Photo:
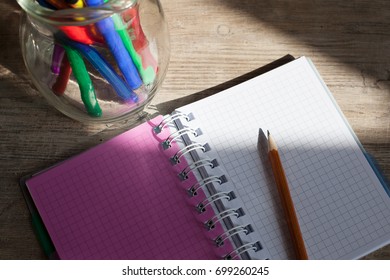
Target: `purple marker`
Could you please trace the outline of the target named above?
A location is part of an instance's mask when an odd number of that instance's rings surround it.
[[[51,70],[54,74],[58,75],[60,73],[60,69],[64,55],[65,51],[60,45],[56,44],[54,46],[52,58]]]

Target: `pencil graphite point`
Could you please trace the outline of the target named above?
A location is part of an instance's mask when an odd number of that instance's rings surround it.
[[[267,129],[268,139],[268,151],[277,150],[278,150],[277,146],[272,136],[268,130]]]

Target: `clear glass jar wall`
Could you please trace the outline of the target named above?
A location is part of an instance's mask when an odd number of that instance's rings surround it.
[[[159,0],[16,0],[25,11],[20,24],[20,40],[24,61],[34,84],[42,95],[56,108],[69,117],[84,122],[94,122],[109,123],[125,120],[141,112],[157,92],[165,76],[169,60],[170,48],[167,27]]]

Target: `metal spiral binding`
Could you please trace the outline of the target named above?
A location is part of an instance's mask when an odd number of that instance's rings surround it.
[[[174,165],[180,162],[180,158],[186,154],[197,149],[203,150],[201,151],[206,152],[210,150],[210,147],[208,143],[206,143],[203,145],[199,143],[193,143],[191,144],[186,146],[177,152],[176,151],[175,155],[170,158],[171,163]]]
[[[217,222],[221,222],[222,219],[233,216],[237,217],[237,218],[242,216],[245,214],[242,208],[237,208],[239,209],[228,209],[224,211],[217,214],[207,221],[204,224],[208,231],[214,228],[216,223]]]
[[[213,168],[219,165],[216,159],[211,160],[209,159],[201,159],[195,162],[194,162],[187,166],[178,174],[180,179],[183,181],[187,179],[188,179],[188,173],[195,169],[197,169],[204,166],[209,166],[212,168]]]
[[[185,127],[185,128],[178,130],[170,134],[165,141],[162,142],[163,149],[165,150],[171,147],[171,143],[176,139],[180,137],[184,134],[191,133],[196,137],[202,134],[201,130],[199,128],[195,130],[191,128]]]
[[[228,181],[225,175],[221,175],[223,176],[210,176],[200,181],[192,186],[187,190],[188,194],[192,197],[196,195],[197,195],[198,190],[204,186],[210,183],[212,183],[214,182],[219,184],[220,185]]]
[[[252,226],[249,224],[245,226],[237,226],[228,230],[215,238],[214,241],[217,247],[222,247],[220,246],[224,245],[224,241],[230,237],[231,239],[231,237],[240,233],[244,233],[246,235],[254,231]]]
[[[241,239],[243,233],[247,235],[254,231],[250,224],[243,226],[234,224],[234,217],[238,218],[245,215],[243,208],[227,209],[222,200],[226,199],[229,201],[237,197],[233,191],[224,191],[216,192],[215,183],[220,185],[228,181],[225,175],[219,176],[212,176],[205,167],[213,168],[219,165],[216,159],[201,158],[197,150],[205,152],[210,150],[208,143],[203,144],[197,143],[192,141],[190,135],[191,133],[196,137],[203,133],[200,129],[193,129],[182,124],[182,119],[186,119],[188,122],[194,119],[193,113],[187,114],[179,112],[164,118],[153,130],[156,134],[160,133],[169,123],[173,122],[176,126],[177,130],[170,134],[162,143],[163,150],[170,149],[172,142],[181,137],[184,146],[173,155],[169,160],[173,165],[178,164],[183,156],[189,153],[193,159],[191,164],[188,164],[178,175],[182,181],[188,179],[188,175],[191,171],[198,170],[202,179],[187,189],[187,193],[192,197],[198,194],[199,189],[206,188],[210,195],[195,206],[197,212],[202,213],[205,211],[207,206],[211,205],[215,206],[216,211],[211,218],[204,222],[204,225],[208,231],[214,229],[218,223],[225,226],[224,232],[218,235],[213,241],[217,247],[223,246],[226,240],[230,239],[236,248],[231,250],[228,254],[224,256],[224,259],[230,259],[250,257],[248,253],[250,251],[256,252],[262,249],[260,242],[246,243]]]
[[[205,211],[207,206],[214,202],[218,200],[224,199],[224,198],[228,200],[229,201],[235,198],[236,198],[236,196],[234,192],[232,191],[228,192],[220,192],[216,193],[211,196],[208,197],[197,205],[196,208],[199,213],[201,213]]]
[[[181,117],[185,118],[187,121],[188,122],[194,119],[194,117],[192,113],[187,114],[189,115],[179,112],[178,112],[173,115],[171,115],[165,116],[159,124],[153,128],[154,132],[157,134],[161,132],[165,126],[172,122]]]
[[[248,243],[243,245],[233,250],[228,254],[224,257],[224,259],[229,260],[235,259],[237,257],[241,254],[252,250],[255,252],[256,252],[262,249],[260,242],[256,241],[258,242]]]

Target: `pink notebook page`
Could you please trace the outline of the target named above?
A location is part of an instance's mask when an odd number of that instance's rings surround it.
[[[217,249],[212,242],[212,238],[222,233],[224,229],[219,225],[208,233],[202,223],[215,214],[210,207],[201,215],[196,212],[193,205],[205,198],[204,192],[191,200],[185,190],[196,183],[196,178],[191,173],[188,180],[181,182],[177,174],[188,165],[184,159],[177,166],[172,166],[168,159],[180,148],[174,143],[171,149],[164,151],[160,143],[168,137],[171,132],[167,128],[157,135],[151,130],[163,119],[159,116],[143,124],[29,179],[26,184],[61,259],[219,259],[234,249],[229,242]]]

